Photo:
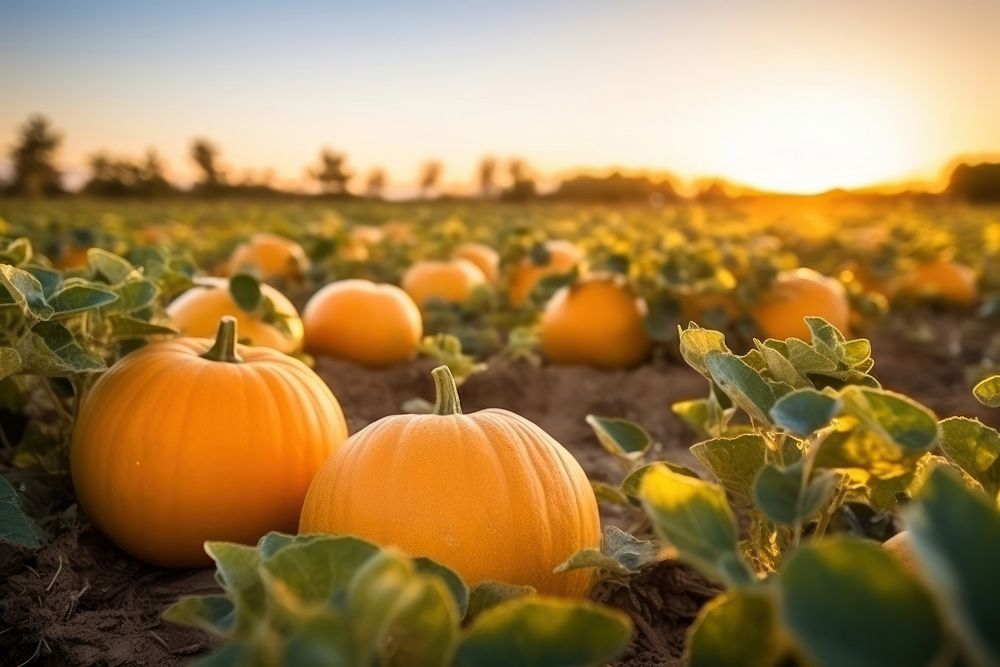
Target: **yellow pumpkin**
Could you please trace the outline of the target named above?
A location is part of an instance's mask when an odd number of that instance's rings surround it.
[[[584,364],[607,369],[627,367],[640,362],[648,353],[651,342],[645,329],[646,303],[634,294],[622,277],[608,274],[595,274],[556,292],[546,305],[541,320],[539,333],[542,350],[551,362],[562,364]]]
[[[202,546],[205,540],[227,540],[251,545],[269,530],[294,531],[308,486],[319,468],[348,434],[340,405],[321,379],[300,361],[267,348],[238,346],[235,319],[223,318],[216,339],[182,338],[153,343],[124,357],[97,381],[83,401],[74,430],[71,454],[72,477],[80,505],[93,522],[118,546],[141,560],[164,567],[198,567],[211,563]]]
[[[452,256],[456,258],[466,259],[476,265],[483,273],[489,283],[494,284],[498,282],[500,274],[500,255],[496,250],[482,243],[464,243],[457,247]]]
[[[255,233],[248,242],[241,244],[234,249],[227,266],[229,275],[248,269],[256,272],[262,280],[280,279],[285,280],[294,280],[299,278],[308,270],[309,264],[308,259],[303,249],[298,243],[277,235],[266,233]]]
[[[331,283],[320,290],[308,301],[303,314],[305,329],[305,347],[310,353],[344,358],[366,366],[383,367],[409,360],[415,356],[422,337],[422,321],[420,311],[411,297],[401,289],[393,285],[376,284],[366,280],[352,279]]]
[[[420,261],[412,265],[405,273],[402,280],[402,287],[422,309],[431,298],[451,303],[462,303],[468,300],[476,288],[487,284],[486,278],[481,270],[474,264],[464,259],[455,259],[447,262],[433,261]]]
[[[548,240],[544,246],[549,255],[548,262],[542,265],[536,264],[531,256],[524,257],[514,269],[511,274],[508,286],[508,299],[512,305],[522,305],[528,298],[538,282],[547,276],[565,274],[582,264],[583,256],[577,245],[564,240]]]
[[[577,550],[600,546],[600,525],[596,500],[587,478],[577,461],[558,443],[531,421],[503,409],[487,409],[463,416],[451,372],[444,366],[432,371],[438,395],[434,414],[388,416],[363,429],[343,444],[321,469],[307,494],[299,527],[301,533],[352,534],[385,546],[394,546],[413,556],[427,557],[454,569],[470,586],[489,580],[534,586],[540,593],[567,596],[585,596],[593,578],[588,570],[554,574],[553,569]]]
[[[948,259],[938,259],[920,265],[910,273],[902,278],[898,286],[900,292],[916,297],[941,300],[963,305],[974,305],[978,299],[978,292],[975,272],[970,268]]]
[[[782,340],[793,337],[809,341],[811,336],[810,331],[804,320],[808,316],[817,316],[825,319],[844,333],[848,335],[851,314],[846,291],[840,282],[807,268],[800,268],[793,271],[781,272],[761,301],[751,312],[763,337]]]
[[[166,311],[172,324],[182,335],[206,338],[213,335],[221,317],[230,316],[236,318],[242,339],[252,345],[270,347],[285,353],[292,353],[301,349],[303,338],[303,324],[293,304],[277,290],[266,284],[260,284],[262,294],[272,301],[276,313],[283,317],[287,332],[265,321],[257,314],[244,311],[238,306],[229,289],[228,279],[219,278],[202,278],[197,285],[182,294],[169,304]]]

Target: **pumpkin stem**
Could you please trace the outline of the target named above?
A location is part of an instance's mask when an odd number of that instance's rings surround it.
[[[435,384],[436,398],[434,414],[439,415],[451,415],[462,414],[459,396],[454,378],[448,366],[443,365],[432,370],[432,375]]]
[[[239,363],[243,361],[237,350],[237,320],[231,316],[225,316],[221,318],[213,346],[201,356],[206,359],[214,361],[230,363]]]

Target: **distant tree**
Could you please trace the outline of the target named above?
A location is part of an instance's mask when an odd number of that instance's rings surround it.
[[[960,164],[952,172],[947,190],[949,195],[967,201],[975,203],[991,203],[1000,202],[1000,163],[984,163],[976,165]]]
[[[163,161],[155,149],[149,148],[146,152],[143,162],[139,168],[139,176],[141,187],[140,195],[147,196],[160,196],[175,193],[177,189],[165,178]]]
[[[657,182],[646,176],[628,176],[615,172],[605,177],[579,175],[562,182],[552,197],[558,199],[581,201],[624,202],[674,201],[679,198],[673,183],[668,179],[663,179]]]
[[[135,162],[122,158],[115,158],[105,151],[100,151],[89,158],[90,177],[83,187],[85,193],[96,196],[111,197],[133,196],[142,197],[161,196],[175,192],[174,187],[164,178],[162,162],[156,152],[150,148],[141,162]]]
[[[488,155],[481,160],[478,170],[478,177],[481,196],[485,198],[489,198],[494,194],[495,188],[496,159]]]
[[[374,198],[379,198],[383,195],[387,182],[387,176],[385,170],[381,168],[375,168],[369,173],[366,184],[365,192],[367,196]]]
[[[191,158],[203,174],[197,185],[198,189],[208,192],[217,192],[225,185],[226,179],[225,175],[218,163],[220,151],[216,145],[207,139],[200,138],[193,141],[191,148]]]
[[[437,188],[443,169],[442,163],[435,161],[429,161],[423,165],[420,173],[419,184],[420,191],[423,198],[429,198],[431,192]]]
[[[515,201],[525,201],[533,198],[537,196],[535,180],[530,176],[530,169],[525,161],[516,157],[510,162],[508,167],[511,181],[511,186],[501,194],[504,199]]]
[[[341,153],[335,152],[325,147],[321,152],[319,159],[320,163],[318,168],[310,171],[311,176],[318,181],[322,193],[330,195],[343,195],[347,193],[347,185],[352,176],[346,167],[346,156]]]
[[[54,130],[46,117],[35,113],[20,127],[18,141],[11,149],[9,154],[13,162],[14,176],[9,188],[11,192],[34,197],[62,192],[60,175],[54,164],[54,158],[63,138],[62,134]]]

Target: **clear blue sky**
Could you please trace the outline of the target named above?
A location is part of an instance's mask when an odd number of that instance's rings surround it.
[[[380,164],[396,183],[412,182],[423,159],[445,160],[447,182],[467,182],[481,154],[520,155],[548,174],[584,166],[624,165],[673,170],[687,177],[718,174],[755,185],[800,190],[934,175],[955,154],[1000,151],[1000,0],[841,2],[792,1],[512,2],[236,3],[211,2],[25,2],[0,4],[0,142],[10,145],[17,125],[33,110],[45,113],[67,134],[61,160],[77,168],[99,147],[137,156],[150,145],[162,151],[174,176],[188,177],[187,145],[195,135],[215,139],[233,168],[271,169],[282,182],[296,182],[324,144],[343,150],[360,172]]]

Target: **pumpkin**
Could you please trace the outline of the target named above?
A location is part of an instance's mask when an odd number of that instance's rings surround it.
[[[382,367],[409,360],[415,356],[422,337],[422,321],[420,312],[413,300],[404,290],[392,285],[376,284],[366,280],[352,279],[332,283],[319,290],[309,301],[304,309],[305,347],[311,353],[343,358],[366,366]]]
[[[477,243],[465,243],[458,246],[451,257],[465,259],[476,265],[483,273],[489,283],[496,284],[500,276],[500,256],[498,252],[485,244]]]
[[[808,341],[812,335],[803,318],[810,316],[822,317],[843,332],[848,334],[851,314],[846,291],[839,281],[807,268],[800,268],[795,270],[781,272],[757,305],[750,311],[764,337],[782,340],[793,337]]]
[[[649,350],[651,342],[645,329],[646,303],[634,294],[622,277],[609,274],[595,274],[557,291],[546,305],[541,320],[539,332],[542,350],[551,362],[562,364],[584,364],[607,369],[627,367],[636,364],[644,358]]]
[[[920,265],[900,280],[899,291],[914,297],[940,300],[962,305],[973,305],[979,300],[975,272],[970,268],[948,259],[937,259]]]
[[[390,415],[359,431],[339,448],[318,473],[306,497],[299,528],[300,533],[352,534],[384,546],[394,546],[415,557],[427,557],[455,570],[470,586],[491,580],[535,587],[540,593],[567,596],[584,596],[593,578],[587,569],[555,574],[552,570],[581,548],[598,548],[601,540],[597,502],[587,478],[577,461],[557,442],[529,420],[503,409],[489,409],[463,415],[452,375],[445,365],[432,371],[437,393],[434,414]]]
[[[348,435],[340,405],[321,379],[300,361],[269,348],[238,346],[236,319],[223,318],[216,339],[181,338],[153,343],[122,358],[94,384],[82,403],[74,429],[71,453],[71,473],[80,505],[99,529],[120,547],[141,560],[163,567],[197,567],[211,563],[202,546],[207,539],[253,544],[269,530],[294,531],[309,483],[327,458]]]
[[[255,233],[248,242],[238,245],[233,251],[228,264],[228,273],[232,275],[242,270],[252,270],[263,280],[280,279],[284,280],[300,278],[307,270],[309,265],[308,259],[303,249],[298,243],[277,235],[266,233]]]
[[[172,324],[182,335],[206,338],[213,335],[221,317],[230,316],[236,318],[242,339],[252,345],[270,347],[285,353],[292,353],[301,349],[303,338],[303,324],[294,306],[281,292],[266,284],[260,285],[262,295],[272,302],[276,314],[284,320],[285,331],[271,323],[264,321],[259,314],[243,311],[238,305],[230,292],[228,280],[223,278],[202,278],[197,285],[182,294],[169,304],[166,311]]]
[[[543,245],[548,255],[548,261],[543,264],[536,263],[535,258],[530,255],[524,257],[515,267],[511,274],[508,286],[508,299],[512,305],[522,305],[528,298],[540,280],[548,276],[566,274],[582,264],[583,257],[581,252],[577,246],[565,240],[549,240]]]
[[[450,261],[420,261],[412,265],[405,273],[402,280],[402,287],[422,309],[431,298],[451,303],[462,303],[468,300],[475,289],[486,284],[486,278],[483,273],[477,266],[465,259],[455,259]]]

